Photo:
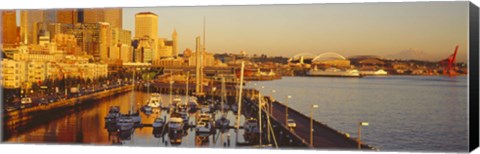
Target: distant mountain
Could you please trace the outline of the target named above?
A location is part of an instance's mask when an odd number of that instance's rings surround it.
[[[432,56],[428,54],[423,51],[416,49],[407,49],[409,50],[404,50],[394,54],[387,55],[386,57],[392,59],[410,60],[423,60],[430,61],[432,60]]]

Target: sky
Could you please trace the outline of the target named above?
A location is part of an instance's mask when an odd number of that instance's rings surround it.
[[[458,56],[458,61],[466,61],[468,36],[468,2],[420,2],[416,3],[371,3],[355,4],[267,5],[239,6],[215,6],[181,7],[123,8],[123,25],[124,29],[132,30],[134,36],[134,17],[136,13],[148,11],[157,14],[159,18],[159,37],[171,39],[171,34],[174,28],[177,30],[179,39],[179,50],[183,52],[186,48],[195,49],[195,37],[203,35],[203,18],[206,17],[206,45],[207,51],[217,53],[238,53],[243,50],[252,55],[266,54],[270,56],[283,56],[290,57],[300,53],[308,53],[319,54],[327,52],[335,52],[345,56],[364,55],[376,55],[383,56],[395,54],[401,51],[408,50],[420,51],[429,55],[432,61],[443,59],[453,53],[456,45],[460,45]]]

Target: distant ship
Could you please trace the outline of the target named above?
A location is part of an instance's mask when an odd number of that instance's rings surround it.
[[[335,77],[362,77],[357,69],[349,69],[345,70],[334,68],[333,67],[322,70],[321,69],[317,69],[317,67],[316,67],[313,69],[309,70],[306,74],[306,75],[311,76],[316,76]]]
[[[366,71],[368,70],[364,71],[360,71],[360,74],[364,76],[384,76],[388,75],[388,72],[387,72],[382,69],[375,71],[370,70]]]

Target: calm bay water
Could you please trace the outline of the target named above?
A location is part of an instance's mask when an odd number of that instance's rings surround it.
[[[235,144],[233,144],[236,139],[235,130],[231,129],[225,132],[220,132],[218,129],[216,134],[204,138],[197,136],[194,129],[188,129],[182,140],[181,144],[177,145],[170,144],[168,135],[163,135],[164,138],[153,135],[153,127],[136,128],[130,139],[119,139],[113,135],[109,136],[108,132],[105,128],[105,117],[111,105],[120,106],[121,113],[127,113],[130,108],[132,98],[137,103],[143,104],[149,97],[148,93],[136,91],[133,96],[131,92],[95,101],[92,106],[84,107],[68,113],[67,115],[43,124],[24,132],[13,132],[12,137],[6,142],[15,143],[30,143],[53,144],[81,144],[104,145],[117,145],[138,146],[161,147],[224,147],[228,142],[229,138],[231,142],[231,146],[225,148],[235,148]],[[165,111],[158,111],[150,115],[140,114],[142,118],[142,123],[148,124],[152,124],[156,117],[160,117],[169,119],[169,114]],[[227,117],[231,122],[231,126],[235,120],[235,116],[232,111],[227,111]],[[199,112],[189,114],[189,123],[193,123],[196,120],[195,117]],[[168,105],[169,95],[161,95],[164,103]],[[215,120],[221,117],[220,113],[215,114]],[[245,118],[241,115],[240,123],[244,122]],[[243,136],[239,136],[239,141],[244,142]],[[184,101],[185,96],[178,96]],[[244,130],[239,130],[240,134],[243,134]]]
[[[447,151],[464,152],[468,150],[468,112],[467,97],[468,89],[467,76],[451,78],[440,76],[389,76],[385,77],[343,78],[293,77],[285,77],[280,80],[247,83],[247,87],[256,87],[265,95],[273,95],[279,102],[285,102],[286,96],[291,94],[292,98],[288,101],[289,106],[305,114],[310,114],[310,104],[318,104],[319,108],[314,110],[314,118],[319,121],[337,130],[348,133],[353,137],[357,137],[358,122],[362,121],[369,122],[370,126],[362,127],[362,141],[384,151]],[[276,92],[272,93],[273,88]]]
[[[264,95],[272,95],[271,89],[275,89],[274,97],[281,102],[285,102],[286,96],[291,95],[289,106],[305,114],[309,114],[311,104],[318,104],[319,108],[314,110],[314,118],[319,121],[337,130],[348,133],[353,137],[357,137],[358,122],[363,121],[369,122],[370,125],[362,128],[362,140],[367,143],[384,151],[445,151],[464,152],[468,150],[467,99],[467,78],[464,76],[452,78],[437,76],[430,77],[420,76],[388,76],[386,77],[340,78],[286,77],[280,80],[248,83],[246,87],[254,87],[252,83],[257,83],[256,89],[260,89]],[[157,138],[152,135],[152,128],[148,127],[136,129],[131,140],[118,142],[108,138],[108,132],[104,128],[104,119],[110,105],[120,105],[122,113],[126,113],[129,107],[131,96],[131,92],[125,94],[111,97],[98,101],[91,106],[79,109],[65,116],[36,127],[28,131],[15,134],[8,142],[32,143],[101,144],[118,144],[138,146],[171,146],[163,139]],[[199,143],[193,130],[189,130],[187,136],[183,138],[181,147],[222,147],[229,135],[232,141],[236,139],[233,130],[225,133],[209,136],[210,143]],[[148,98],[146,93],[135,92],[135,101],[142,103]],[[161,113],[142,117],[142,122],[151,123],[157,115],[163,117],[166,113]],[[163,100],[169,100],[169,95],[163,95]],[[230,111],[228,117],[234,117]],[[240,142],[244,139],[239,137]],[[191,118],[190,122],[196,120]]]

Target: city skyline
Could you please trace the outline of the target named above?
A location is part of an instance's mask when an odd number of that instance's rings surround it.
[[[238,53],[243,50],[250,54],[291,57],[299,53],[308,53],[319,54],[327,52],[335,52],[348,57],[358,55],[375,55],[387,58],[395,58],[403,53],[411,54],[419,60],[438,61],[451,55],[455,46],[460,44],[458,62],[467,62],[468,12],[462,8],[469,3],[455,2],[427,2],[411,3],[406,2],[402,3],[315,4],[269,5],[231,6],[165,7],[123,8],[123,28],[132,32],[132,36],[135,36],[135,14],[141,12],[152,12],[158,15],[158,37],[170,39],[172,31],[177,29],[179,42],[178,46],[179,54],[188,48],[194,51],[195,45],[195,37],[203,35],[203,21],[206,17],[206,45],[207,51],[215,53]],[[19,25],[20,14],[17,9],[17,25]],[[463,14],[466,18],[457,18]]]
[[[421,2],[417,3],[388,3],[354,4],[275,5],[235,6],[181,7],[133,8],[123,8],[123,15],[124,21],[123,28],[128,29],[134,29],[133,22],[135,13],[149,11],[158,15],[159,37],[168,39],[174,28],[178,31],[180,53],[187,48],[193,49],[195,45],[194,37],[203,35],[203,18],[206,17],[206,49],[215,53],[238,53],[243,50],[250,54],[291,57],[296,54],[304,52],[318,54],[329,52],[337,52],[347,57],[358,55],[376,55],[386,57],[405,51],[420,54],[426,58],[420,60],[438,61],[445,58],[453,53],[455,45],[460,45],[458,61],[465,62],[467,58],[468,11],[462,8],[469,3],[455,2]]]

